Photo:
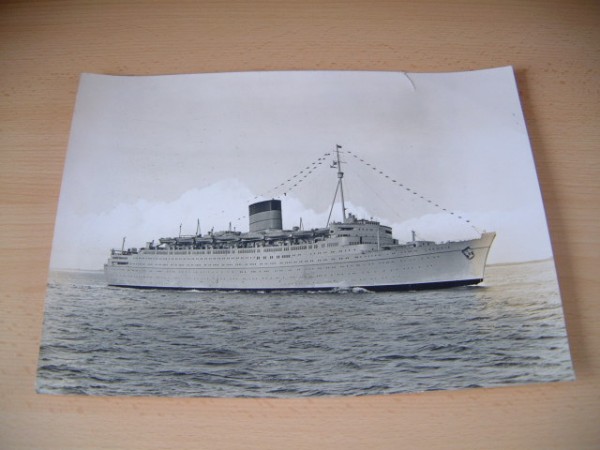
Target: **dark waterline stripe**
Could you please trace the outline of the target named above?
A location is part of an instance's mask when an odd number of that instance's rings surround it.
[[[324,287],[283,288],[215,288],[193,287],[173,287],[109,284],[108,286],[124,288],[139,289],[152,289],[182,291],[196,290],[203,291],[241,291],[252,292],[307,291],[329,291],[339,289],[348,290],[356,288],[360,288],[375,292],[390,291],[401,291],[441,289],[480,284],[483,278],[476,279],[459,280],[435,282],[388,285],[367,285],[343,287],[336,286]]]

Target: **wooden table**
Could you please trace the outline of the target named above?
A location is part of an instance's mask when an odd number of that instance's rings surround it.
[[[166,448],[274,448],[392,448],[579,449],[600,447],[600,249],[599,245],[600,107],[600,3],[557,1],[311,1],[210,2],[4,1],[0,6],[1,271],[0,358],[0,449]],[[432,71],[452,71],[514,65],[548,213],[577,378],[577,382],[376,397],[277,400],[212,399],[100,398],[35,395],[34,386],[53,226],[79,73],[84,72],[135,75],[260,70],[330,69]]]

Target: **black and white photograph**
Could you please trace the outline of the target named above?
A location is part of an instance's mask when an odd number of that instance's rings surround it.
[[[558,282],[539,183],[512,67],[449,73],[342,71],[253,72],[144,76],[81,74],[54,231],[37,378],[38,393],[110,396],[219,397],[279,398],[376,395],[491,387],[574,380]]]

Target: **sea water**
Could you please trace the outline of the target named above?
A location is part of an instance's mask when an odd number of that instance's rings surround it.
[[[320,292],[244,292],[143,290],[107,287],[102,272],[51,272],[48,287],[37,383],[39,393],[142,396],[283,397],[384,394],[572,380],[573,376],[559,293],[552,261],[530,263],[488,267],[484,285],[441,290],[376,293],[360,290]]]

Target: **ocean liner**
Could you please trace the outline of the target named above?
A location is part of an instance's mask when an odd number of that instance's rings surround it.
[[[327,223],[326,227],[307,230],[297,227],[283,230],[281,200],[273,199],[257,202],[249,205],[249,232],[242,232],[229,230],[202,235],[199,231],[194,235],[159,239],[158,243],[148,242],[144,248],[113,249],[104,269],[108,284],[112,286],[140,288],[232,290],[309,290],[363,288],[369,290],[407,290],[444,288],[478,284],[483,281],[486,262],[495,232],[482,233],[475,239],[439,243],[417,239],[414,231],[412,241],[401,243],[393,237],[391,228],[374,220],[360,219],[346,210],[343,192],[341,163],[338,145],[332,167],[336,167],[338,180],[334,201],[340,194],[343,221]]]

